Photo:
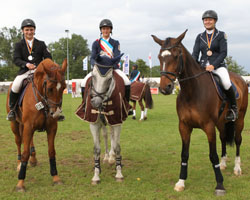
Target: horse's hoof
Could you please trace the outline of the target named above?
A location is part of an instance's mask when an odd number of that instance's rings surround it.
[[[33,167],[37,166],[37,162],[29,162],[30,166]]]
[[[17,191],[15,192],[26,192],[26,190],[24,186],[22,187],[16,186],[15,190]]]
[[[134,116],[131,118],[134,120],[137,118]]]
[[[116,161],[114,160],[116,159],[109,159],[108,163],[111,165],[114,165]]]
[[[144,117],[144,120],[147,120],[147,117]]]
[[[96,185],[100,183],[100,180],[94,181],[92,179],[91,183],[92,185]]]
[[[242,174],[241,170],[237,169],[239,170],[234,170],[234,174],[237,176],[241,176]]]
[[[184,187],[182,186],[178,186],[177,184],[174,188],[175,191],[179,192],[184,191]]]
[[[53,186],[58,185],[63,185],[63,183],[60,179],[59,181],[55,181],[53,182]]]
[[[218,189],[215,190],[215,195],[218,196],[224,196],[226,192],[226,190]]]
[[[116,178],[116,182],[123,182],[124,179],[122,178]]]
[[[226,168],[226,166],[224,165],[220,165],[220,170],[225,170]]]

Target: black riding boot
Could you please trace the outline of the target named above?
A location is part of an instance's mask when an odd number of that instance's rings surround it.
[[[130,96],[130,85],[125,85],[125,98],[129,104]],[[133,115],[133,110],[131,109],[133,108],[129,109],[128,114],[129,115]]]
[[[226,116],[226,120],[231,121],[235,121],[238,117],[238,112],[236,99],[234,91],[232,86],[227,90],[226,89],[225,93],[228,99],[229,103],[229,110]]]
[[[15,93],[11,91],[10,90],[9,100],[9,104],[10,110],[7,116],[7,120],[11,121],[15,120],[15,106],[19,96],[19,93]]]

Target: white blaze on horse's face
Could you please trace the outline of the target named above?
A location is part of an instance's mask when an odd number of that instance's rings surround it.
[[[57,83],[56,89],[58,90],[56,91],[59,91],[61,87],[61,83]]]
[[[163,57],[167,56],[171,55],[171,52],[168,50],[164,50],[161,54],[161,57],[165,58]],[[163,63],[163,69],[161,70],[165,71],[165,60]]]

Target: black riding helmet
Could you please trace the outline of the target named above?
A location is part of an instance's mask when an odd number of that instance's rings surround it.
[[[36,28],[36,26],[33,20],[31,19],[27,19],[23,20],[23,21],[21,25],[21,29],[23,29],[25,27],[32,27]]]
[[[134,64],[131,66],[136,68],[134,69],[138,69],[138,65],[137,64]]]
[[[204,20],[206,18],[212,18],[216,20],[217,21],[218,20],[218,16],[216,12],[213,10],[208,10],[204,12],[202,16],[202,20]]]
[[[111,20],[107,19],[103,19],[100,23],[99,27],[101,31],[102,26],[103,27],[110,27],[112,32],[113,26]]]

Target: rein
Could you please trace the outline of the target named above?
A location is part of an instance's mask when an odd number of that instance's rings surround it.
[[[179,76],[181,75],[183,68],[183,63],[182,50],[181,52],[178,56],[178,61],[177,74],[172,72],[165,71],[161,71],[160,73],[162,77],[163,76],[167,77],[173,84],[176,78],[178,79],[178,82],[183,82],[191,79],[196,78],[203,74],[207,73],[209,71],[203,71],[199,73],[192,76],[180,79]],[[163,48],[160,49],[163,50],[171,50],[171,49],[176,47],[178,48],[182,48],[178,45],[176,44],[174,45],[169,47]],[[168,76],[171,75],[175,77],[175,79],[174,79]]]

